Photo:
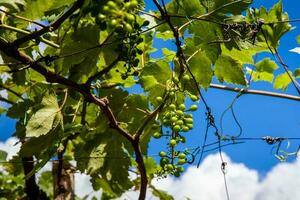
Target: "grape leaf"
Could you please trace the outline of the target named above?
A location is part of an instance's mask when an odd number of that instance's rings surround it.
[[[62,123],[62,119],[63,119],[61,112],[61,111],[57,102],[56,96],[52,94],[46,94],[43,98],[41,104],[42,108],[38,110],[33,114],[29,120],[27,125],[26,126],[26,136],[29,137],[36,137],[47,134],[48,133],[54,129],[60,124]]]
[[[220,82],[224,82],[236,84],[244,85],[248,84],[246,82],[245,76],[243,72],[243,66],[236,60],[235,60],[232,58],[231,57],[222,55],[222,56],[218,57],[220,58],[216,61],[215,66],[215,74],[218,79]]]
[[[287,72],[278,75],[275,79],[274,84],[274,88],[276,89],[280,89],[285,90],[292,81],[291,80],[290,76],[293,77],[292,73],[289,70],[290,77]]]

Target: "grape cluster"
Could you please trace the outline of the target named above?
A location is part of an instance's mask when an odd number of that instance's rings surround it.
[[[139,27],[139,25],[136,20],[137,15],[131,14],[134,10],[138,8],[139,5],[137,0],[124,1],[122,0],[115,0],[113,1],[111,0],[102,6],[101,5],[101,10],[99,14],[95,17],[96,22],[102,30],[104,30],[108,27],[112,29],[116,29],[125,31],[127,33],[131,33],[135,29]]]
[[[159,96],[155,98],[158,104],[160,104],[165,100],[165,104],[160,120],[153,124],[153,129],[157,131],[153,133],[153,137],[157,139],[161,138],[163,136],[169,137],[168,146],[168,152],[163,151],[159,152],[160,160],[160,165],[164,173],[169,173],[178,176],[184,171],[183,165],[187,162],[186,153],[187,152],[183,152],[175,150],[177,145],[181,143],[185,143],[186,141],[185,137],[182,135],[186,132],[190,131],[193,127],[193,116],[190,112],[196,111],[199,107],[195,104],[191,105],[188,109],[184,103],[179,103],[177,96],[183,92],[179,88],[179,81],[177,77],[173,77],[172,81],[170,81],[170,87],[167,92],[165,99]],[[184,75],[181,80],[183,83],[189,81],[190,79],[189,75]],[[188,95],[192,101],[197,101],[198,99],[197,95],[188,94]],[[167,128],[169,134],[163,134],[163,127]]]

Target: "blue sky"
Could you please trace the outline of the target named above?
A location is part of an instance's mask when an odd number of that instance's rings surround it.
[[[260,137],[265,136],[298,137],[300,133],[300,103],[295,101],[285,100],[269,97],[250,95],[242,95],[233,106],[237,117],[243,129],[242,137]],[[271,146],[262,141],[247,141],[246,143],[227,147],[223,150],[228,154],[234,162],[244,163],[248,167],[259,171],[263,175],[279,162],[275,157]],[[206,100],[211,108],[216,120],[217,125],[219,126],[219,120],[222,113],[230,104],[236,95],[235,93],[210,88],[207,92],[203,92]],[[300,35],[300,31],[297,27],[299,23],[291,23],[296,28],[284,36],[281,41],[279,51],[284,60],[291,69],[300,68],[300,63],[299,61],[300,55],[289,51],[297,46],[296,37]],[[205,111],[200,101],[200,108],[195,115],[195,127],[186,139],[189,141],[189,147],[195,147],[202,144],[205,130]],[[284,0],[283,3],[285,11],[289,13],[290,19],[300,18],[300,14],[298,9],[300,5],[300,1],[290,1]],[[223,125],[225,133],[235,134],[238,130],[229,111],[224,118]],[[274,90],[271,84],[259,82],[261,83],[252,83],[251,88],[279,92],[283,92],[278,90]],[[273,0],[265,1],[254,1],[253,7],[258,7],[263,6],[269,9],[278,1]],[[174,45],[157,40],[153,45],[158,49],[168,46],[171,49]],[[162,143],[154,140],[150,152],[158,152],[162,147]],[[289,152],[295,151],[300,143],[296,141],[291,141],[290,148],[285,150]],[[290,85],[286,91],[287,93],[297,95],[295,89]],[[257,57],[259,60],[266,56],[274,60],[271,54],[265,53]],[[212,130],[207,143],[215,141]],[[155,9],[150,0],[147,9]],[[283,147],[287,147],[287,143],[283,143]],[[280,73],[285,72],[281,68]],[[294,160],[294,157],[288,160],[290,161]]]
[[[273,136],[296,137],[300,136],[300,103],[294,101],[251,95],[242,95],[234,106],[236,114],[243,128],[243,137],[259,137],[269,135]],[[279,162],[274,156],[269,145],[261,141],[250,141],[243,144],[226,147],[224,150],[233,161],[239,163],[244,163],[248,168],[255,169],[262,174],[266,173]],[[213,89],[209,89],[208,91],[203,93],[216,119],[217,125],[219,125],[219,118],[221,114],[235,97],[235,93]],[[300,30],[296,27],[300,25],[300,22],[291,24],[297,28],[283,37],[279,50],[285,62],[292,68],[296,68],[300,67],[299,59],[300,55],[295,53],[289,52],[289,50],[297,46],[295,37],[300,34]],[[205,127],[205,118],[203,104],[200,103],[201,107],[195,114],[196,123],[194,128],[187,138],[189,141],[189,147],[195,147],[202,144]],[[0,116],[0,129],[2,132],[0,135],[0,141],[5,141],[14,131],[14,121],[6,118],[5,116]],[[291,19],[300,18],[300,11],[299,13],[300,1],[283,0],[284,10],[288,12]],[[229,111],[224,119],[224,131],[233,134],[237,132],[237,128]],[[253,7],[263,6],[270,8],[276,1],[272,0],[264,1],[254,1]],[[262,83],[253,84],[254,88],[265,90],[274,91],[271,85]],[[163,148],[157,141],[153,141],[149,152],[154,154]],[[291,141],[291,147],[287,151],[293,151],[298,147],[299,142],[295,141]],[[291,87],[287,89],[287,93],[296,95],[295,90]],[[157,40],[155,46],[160,49],[162,46]],[[215,140],[211,131],[209,141]],[[154,9],[151,0],[148,9]],[[271,57],[270,53],[263,55]]]

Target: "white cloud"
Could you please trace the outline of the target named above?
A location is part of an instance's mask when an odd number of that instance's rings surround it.
[[[300,54],[300,47],[296,47],[290,50],[288,51]]]
[[[10,137],[12,138],[8,138],[5,142],[0,142],[0,150],[6,151],[8,153],[7,158],[7,160],[11,159],[14,155],[16,155],[20,148],[21,144],[19,143],[17,138],[13,137]]]
[[[226,173],[228,187],[231,200],[237,200],[241,199],[246,200],[279,200],[300,199],[300,192],[299,188],[300,182],[300,160],[296,160],[291,163],[279,163],[270,170],[262,180],[259,180],[259,172],[255,170],[250,169],[243,164],[232,162],[228,156],[224,155],[224,159],[227,163],[227,175]],[[153,180],[153,184],[158,188],[166,191],[174,196],[176,200],[183,200],[187,197],[193,200],[195,199],[212,200],[222,200],[226,199],[223,176],[220,167],[220,159],[218,153],[205,158],[199,168],[193,166],[189,167],[185,173],[179,178],[174,178],[170,177],[166,179]],[[75,193],[80,197],[91,194],[98,197],[102,194],[99,192],[93,192],[90,181],[90,177],[84,174],[75,173]],[[0,149],[8,151],[10,159],[16,153],[21,145],[15,145],[18,139],[14,138],[10,138],[5,142],[0,142]],[[128,192],[118,199],[137,199],[138,193],[136,192]],[[148,191],[147,199],[155,200],[156,198]],[[51,170],[51,165],[49,164],[42,170]]]

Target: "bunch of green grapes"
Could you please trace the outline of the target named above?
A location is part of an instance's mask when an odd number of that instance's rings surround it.
[[[136,15],[132,14],[131,13],[139,7],[138,1],[136,0],[122,1],[124,0],[115,0],[113,1],[111,0],[102,6],[101,5],[101,10],[99,14],[95,17],[96,22],[102,30],[104,30],[108,27],[112,29],[115,29],[122,30],[125,32],[130,33],[134,31],[134,29],[138,28],[140,26],[137,22]]]
[[[166,103],[161,96],[156,98],[157,103],[165,103],[165,105],[159,122],[155,123],[152,127],[157,130],[153,135],[154,138],[158,139],[164,136],[169,138],[168,145],[168,152],[163,151],[159,152],[160,160],[160,165],[163,172],[172,174],[178,177],[184,170],[183,166],[187,161],[186,152],[177,151],[176,146],[181,143],[186,143],[186,138],[182,135],[186,132],[190,131],[193,127],[193,116],[191,112],[196,111],[198,107],[196,104],[191,105],[188,109],[184,103],[178,103],[177,95],[181,95],[185,92],[179,89],[179,82],[178,78],[174,77],[170,85],[170,88],[167,93],[167,97],[165,99]],[[197,101],[199,98],[195,95],[188,94],[189,98],[193,101]],[[182,83],[191,79],[187,74],[182,77]],[[163,127],[169,131],[165,131],[172,134],[163,134]]]

